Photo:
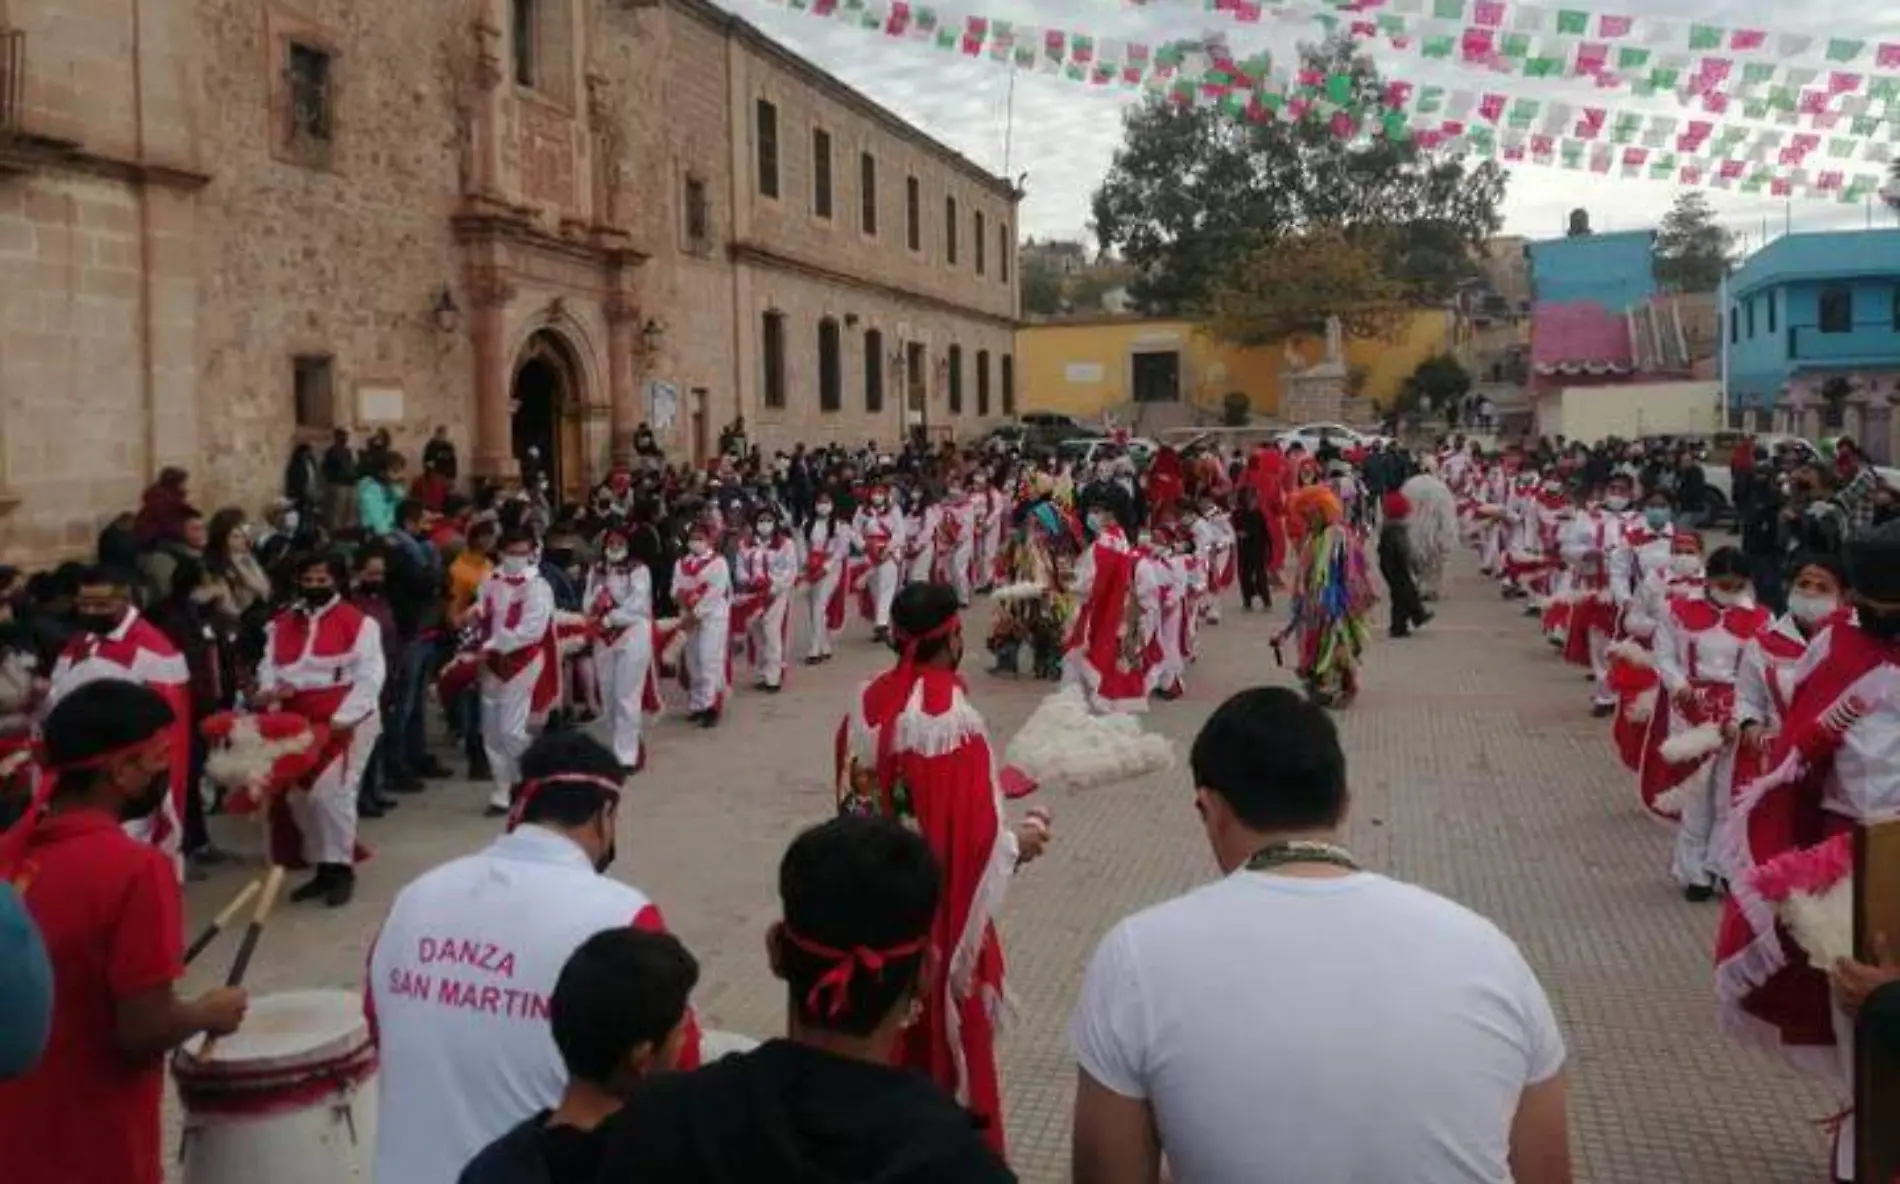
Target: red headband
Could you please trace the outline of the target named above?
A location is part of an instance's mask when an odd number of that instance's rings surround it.
[[[832,961],[832,967],[815,982],[804,1000],[805,1011],[817,1015],[823,994],[830,993],[830,1000],[823,1013],[827,1019],[837,1018],[848,1000],[850,985],[859,967],[880,978],[886,963],[891,960],[913,956],[923,951],[929,942],[927,936],[881,949],[858,946],[847,950],[836,949],[799,936],[787,926],[781,926],[781,933],[790,944],[812,956]]]
[[[94,769],[124,758],[143,755],[170,742],[169,728],[145,738],[56,766],[44,764],[45,751],[43,741],[35,741],[29,749],[29,762],[42,764],[40,777],[25,811],[11,828],[0,834],[0,880],[11,880],[17,875],[24,860],[31,834],[55,791],[62,773]]]
[[[619,783],[606,777],[582,773],[555,773],[544,778],[530,779],[521,784],[507,818],[505,830],[511,832],[521,824],[523,814],[528,806],[541,790],[551,785],[570,784],[591,786],[604,792],[617,804],[623,789]]]

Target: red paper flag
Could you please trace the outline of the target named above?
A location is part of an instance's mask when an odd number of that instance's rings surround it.
[[[1404,81],[1391,81],[1386,84],[1383,101],[1385,106],[1396,108],[1402,108],[1408,105],[1415,89],[1414,84]]]
[[[1732,58],[1705,57],[1699,62],[1698,77],[1717,83],[1724,81],[1731,75],[1733,64]]]
[[[1782,178],[1771,179],[1770,190],[1772,196],[1789,196],[1792,192],[1792,184],[1789,180]]]
[[[1495,53],[1495,35],[1490,29],[1469,27],[1464,30],[1461,40],[1461,52],[1466,62],[1488,62]]]
[[[1824,190],[1833,190],[1842,188],[1844,183],[1844,173],[1839,171],[1829,171],[1821,173],[1818,179],[1818,186]]]
[[[1554,151],[1554,137],[1544,134],[1532,135],[1531,144],[1531,152],[1537,156],[1548,156]]]
[[[1801,92],[1799,99],[1799,109],[1802,113],[1814,115],[1826,112],[1830,95],[1818,90]]]
[[[1720,114],[1725,112],[1729,106],[1729,96],[1719,91],[1709,91],[1703,98],[1703,108],[1711,113]]]
[[[1797,133],[1791,137],[1791,146],[1804,153],[1811,152],[1819,148],[1821,140],[1819,135],[1812,133]]]
[[[1341,111],[1334,114],[1330,124],[1332,132],[1338,139],[1350,139],[1357,132],[1357,123],[1348,113]]]
[[[1237,0],[1233,8],[1233,12],[1237,20],[1244,23],[1258,23],[1262,18],[1262,5],[1248,0]]]
[[[1607,153],[1597,153],[1592,156],[1589,166],[1592,172],[1607,173],[1611,166],[1611,156]]]
[[[1460,136],[1466,133],[1466,124],[1459,120],[1445,120],[1440,123],[1440,128],[1447,136]]]
[[[1578,47],[1574,69],[1575,74],[1581,76],[1598,76],[1607,68],[1609,51],[1608,45],[1600,43],[1586,43]]]
[[[1503,116],[1507,102],[1506,96],[1499,94],[1487,93],[1481,96],[1478,108],[1480,116],[1495,125]]]
[[[983,46],[981,38],[966,33],[961,42],[961,51],[966,55],[974,57],[981,55]]]
[[[1501,26],[1505,15],[1505,5],[1498,0],[1477,0],[1473,8],[1474,19],[1478,25],[1494,28]]]
[[[1602,36],[1609,38],[1615,38],[1627,35],[1632,27],[1632,18],[1628,16],[1616,15],[1600,15],[1599,20],[1599,31]]]
[[[1732,32],[1730,40],[1730,48],[1735,51],[1744,51],[1756,49],[1763,47],[1766,41],[1766,34],[1765,30],[1749,29],[1739,29]]]
[[[1505,159],[1512,162],[1522,162],[1525,158],[1525,148],[1521,145],[1507,146],[1504,153]]]
[[[893,0],[887,20],[885,30],[888,36],[897,37],[903,35],[910,22],[910,5],[903,0]]]
[[[1725,159],[1719,164],[1719,176],[1725,179],[1737,179],[1744,175],[1745,169],[1745,163],[1741,161]]]
[[[1831,95],[1851,93],[1860,89],[1864,78],[1858,73],[1838,71],[1831,71],[1829,75],[1828,90]]]
[[[1883,43],[1878,46],[1876,56],[1877,66],[1884,68],[1900,68],[1900,44],[1892,43]]]
[[[1679,180],[1684,184],[1694,185],[1702,183],[1702,172],[1698,167],[1692,166],[1683,166],[1679,172]]]

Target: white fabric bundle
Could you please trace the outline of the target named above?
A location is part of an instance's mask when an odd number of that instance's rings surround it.
[[[1143,731],[1137,717],[1125,714],[1093,715],[1080,688],[1068,687],[1046,697],[1008,746],[1006,761],[1044,788],[1060,785],[1083,790],[1139,778],[1174,765],[1172,743],[1164,736]]]
[[[1004,602],[1035,600],[1043,598],[1047,593],[1046,586],[1036,581],[1022,581],[998,588],[992,594],[993,599]]]

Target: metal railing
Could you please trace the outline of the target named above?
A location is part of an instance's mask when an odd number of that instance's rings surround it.
[[[0,137],[15,135],[22,130],[25,82],[25,31],[0,28]]]

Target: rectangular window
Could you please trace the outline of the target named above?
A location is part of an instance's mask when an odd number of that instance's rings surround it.
[[[1011,248],[1009,227],[1006,222],[997,224],[997,245],[999,280],[1006,284],[1010,282]]]
[[[1015,395],[1015,377],[1013,355],[1005,354],[1001,357],[1001,413],[1006,416],[1014,416],[1016,404]]]
[[[921,202],[920,183],[917,177],[910,175],[907,179],[906,192],[906,212],[907,246],[912,251],[921,251]]]
[[[1728,322],[1728,336],[1731,344],[1739,343],[1740,337],[1740,310],[1739,305],[1733,305],[1729,311]]]
[[[536,15],[537,0],[512,0],[511,27],[514,78],[517,85],[534,88],[538,83]]]
[[[813,209],[815,216],[828,221],[832,218],[831,137],[826,130],[814,128],[812,133]]]
[[[1777,332],[1777,299],[1776,292],[1772,290],[1766,296],[1766,331],[1771,334]]]
[[[957,263],[958,249],[958,212],[955,197],[947,196],[945,200],[945,241],[946,263],[953,266]]]
[[[330,143],[332,136],[331,53],[303,43],[292,42],[288,47],[286,64],[289,138],[292,146]]]
[[[947,358],[948,380],[948,409],[951,415],[961,415],[963,410],[962,387],[962,353],[960,345],[952,345],[948,349]]]
[[[883,410],[884,390],[884,372],[883,339],[880,331],[873,329],[864,334],[864,405],[867,413],[879,413]]]
[[[769,310],[762,318],[763,402],[767,408],[782,408],[786,406],[785,339],[785,317],[783,313]]]
[[[1842,286],[1831,286],[1821,290],[1819,295],[1818,320],[1820,332],[1827,334],[1852,332],[1852,295],[1850,289]]]
[[[986,350],[979,350],[976,356],[976,413],[978,417],[987,417],[990,413],[990,353]]]
[[[981,276],[985,273],[987,236],[985,218],[981,211],[974,211],[973,216],[973,239],[974,271],[976,275]]]
[[[863,233],[874,236],[878,233],[878,216],[876,161],[870,152],[863,152],[860,159],[861,227]]]
[[[298,429],[331,430],[336,425],[333,391],[333,359],[327,355],[300,355],[293,358],[293,401],[295,424]]]
[[[704,245],[710,236],[710,223],[707,186],[703,179],[689,177],[685,183],[684,211],[686,236],[693,245]]]
[[[776,105],[761,98],[756,104],[755,132],[757,156],[756,163],[758,192],[765,197],[776,199],[779,195],[778,123]]]
[[[1755,314],[1756,302],[1752,297],[1746,305],[1746,335],[1751,340],[1756,336],[1756,318]]]
[[[818,363],[820,410],[824,412],[835,412],[842,409],[842,374],[840,329],[837,320],[826,318],[818,323]]]

